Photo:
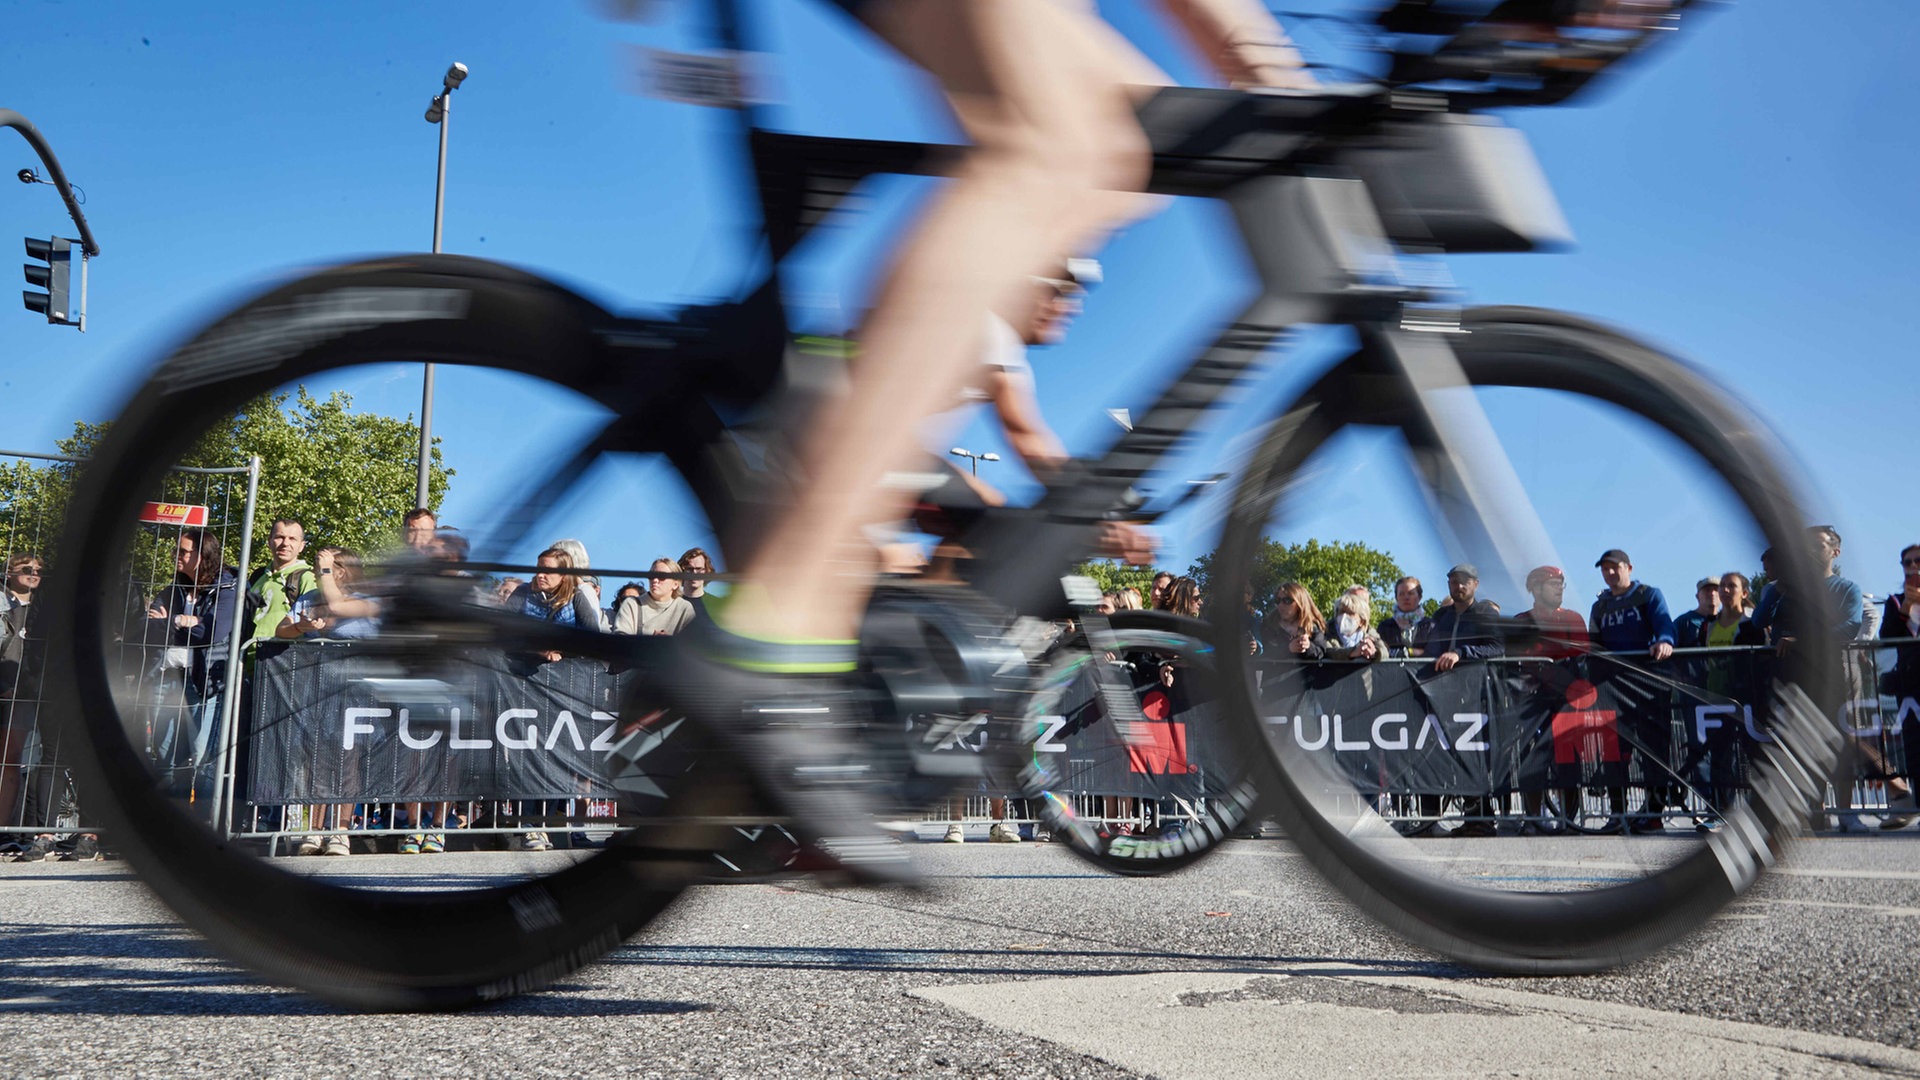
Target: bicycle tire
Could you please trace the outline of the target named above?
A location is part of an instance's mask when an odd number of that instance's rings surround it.
[[[1601,971],[1645,956],[1689,934],[1746,889],[1804,823],[1809,790],[1829,776],[1840,737],[1827,705],[1836,702],[1837,649],[1813,645],[1796,658],[1793,674],[1775,686],[1783,755],[1759,762],[1752,796],[1737,805],[1738,823],[1702,839],[1697,848],[1642,878],[1583,891],[1522,892],[1503,887],[1472,887],[1421,871],[1404,838],[1387,838],[1321,811],[1299,764],[1290,765],[1266,734],[1254,686],[1254,665],[1230,648],[1220,652],[1244,744],[1263,764],[1265,807],[1319,873],[1374,919],[1410,942],[1480,969],[1518,975]],[[1470,386],[1528,388],[1591,399],[1650,422],[1712,468],[1786,563],[1785,579],[1819,580],[1802,539],[1806,525],[1791,475],[1764,427],[1720,389],[1682,363],[1595,322],[1526,307],[1465,310],[1451,345]],[[1358,355],[1340,363],[1272,421],[1242,476],[1216,565],[1226,569],[1215,593],[1233,597],[1249,586],[1248,566],[1279,500],[1315,452],[1349,424],[1390,426],[1404,413],[1384,375]],[[1230,620],[1215,631],[1223,643],[1238,633]]]
[[[1065,747],[1052,739],[1057,726],[1042,719],[1057,713],[1065,699],[1080,691],[1087,713],[1099,713],[1099,697],[1083,669],[1099,661],[1084,630],[1059,643],[1045,657],[1028,701],[1024,727],[1028,733],[1029,761],[1022,773],[1022,787],[1042,827],[1078,857],[1103,870],[1129,876],[1156,876],[1190,866],[1257,820],[1255,787],[1245,775],[1230,775],[1210,786],[1194,759],[1231,762],[1235,756],[1206,753],[1207,748],[1234,745],[1220,729],[1222,720],[1192,719],[1179,725],[1178,761],[1167,761],[1168,771],[1183,776],[1201,774],[1197,782],[1206,793],[1181,795],[1172,785],[1153,798],[1175,804],[1187,823],[1174,835],[1145,837],[1117,833],[1081,815],[1071,801],[1057,796],[1056,791],[1073,789],[1059,761],[1064,752],[1049,752],[1047,747]],[[1186,674],[1204,685],[1202,699],[1218,702],[1218,677],[1208,627],[1200,620],[1157,611],[1123,611],[1108,617],[1110,640],[1101,648],[1177,657]],[[1128,754],[1128,774],[1150,784],[1154,762],[1133,760],[1140,755],[1123,733],[1108,744],[1114,754]],[[1061,716],[1059,725],[1092,726],[1112,720],[1102,715],[1091,720]],[[1157,783],[1189,787],[1170,775]]]
[[[483,261],[447,256],[406,256],[333,268],[287,283],[236,308],[172,352],[119,414],[80,475],[60,549],[65,564],[89,569],[48,583],[55,618],[49,671],[69,693],[47,695],[78,744],[87,810],[156,894],[220,952],[265,975],[356,1009],[441,1009],[465,1006],[540,987],[615,948],[667,907],[697,875],[711,835],[691,824],[639,845],[617,843],[578,862],[563,857],[527,864],[526,877],[472,889],[433,885],[415,892],[337,884],[246,852],[161,792],[127,729],[108,654],[114,598],[100,568],[120,566],[142,500],[152,498],[156,478],[210,422],[274,387],[363,362],[428,361],[528,374],[593,398],[612,385],[596,346],[595,330],[611,320],[593,304],[542,279]],[[676,796],[670,817],[730,814],[751,797],[725,783],[701,783]]]

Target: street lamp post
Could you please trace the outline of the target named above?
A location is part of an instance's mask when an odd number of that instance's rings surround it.
[[[1001,458],[997,453],[991,452],[976,454],[960,447],[955,447],[950,450],[951,455],[969,459],[972,467],[972,475],[977,477],[978,471],[978,465],[980,461],[998,462]]]
[[[425,115],[426,121],[439,126],[439,140],[432,238],[432,253],[441,253],[444,197],[451,93],[461,85],[469,72],[465,64],[454,62],[443,77],[443,91],[433,98]],[[435,365],[429,362],[424,367],[421,427],[415,507],[428,508],[431,449],[432,405],[434,389]]]

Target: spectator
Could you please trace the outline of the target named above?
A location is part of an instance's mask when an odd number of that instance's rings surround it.
[[[1842,539],[1831,525],[1818,525],[1807,530],[1814,551],[1816,563],[1821,571],[1829,604],[1825,612],[1830,631],[1837,642],[1845,643],[1857,640],[1863,620],[1862,591],[1858,585],[1839,573],[1838,559],[1842,551]],[[1798,616],[1798,612],[1783,612],[1776,616],[1775,639],[1791,642],[1793,631],[1790,625],[1782,628],[1777,622],[1781,620],[1789,622]]]
[[[590,561],[584,545],[576,539],[562,539],[554,542],[551,546],[564,552],[569,556],[571,567],[578,572],[590,568]],[[577,574],[576,579],[576,590],[585,595],[592,608],[597,612],[602,612],[602,591],[600,579],[595,575]],[[603,631],[607,628],[603,612],[593,628]]]
[[[1434,671],[1441,673],[1451,671],[1464,661],[1483,661],[1503,655],[1505,650],[1498,631],[1499,612],[1492,603],[1477,597],[1478,580],[1477,568],[1465,563],[1453,566],[1448,572],[1449,604],[1443,606],[1426,622],[1418,642],[1423,655],[1432,656]],[[1497,832],[1493,819],[1493,804],[1487,796],[1463,799],[1463,809],[1467,820],[1451,834],[1462,837],[1491,837]]]
[[[1143,610],[1143,604],[1141,596],[1138,590],[1132,587],[1124,587],[1115,594],[1116,610],[1134,611]]]
[[[1505,650],[1498,631],[1498,609],[1489,601],[1477,598],[1478,578],[1477,569],[1469,564],[1459,564],[1449,570],[1448,579],[1450,603],[1441,607],[1426,623],[1426,629],[1419,642],[1423,655],[1433,655],[1435,672],[1447,672],[1463,661],[1480,661],[1502,656]]]
[[[681,592],[682,598],[687,600],[694,610],[696,620],[709,618],[706,607],[706,587],[714,568],[711,557],[702,548],[694,547],[683,553],[678,562],[683,571],[693,576],[686,579]]]
[[[1769,639],[1782,654],[1792,650],[1811,626],[1823,625],[1838,645],[1857,640],[1864,619],[1861,587],[1839,574],[1838,559],[1843,547],[1840,536],[1831,525],[1816,525],[1806,531],[1824,587],[1812,591],[1812,596],[1790,590],[1780,583]],[[1871,761],[1881,761],[1877,748],[1850,738],[1845,744],[1832,782],[1840,807],[1837,824],[1841,831],[1857,831],[1866,828],[1850,807],[1856,760],[1862,753]],[[1860,671],[1850,662],[1846,668],[1852,685],[1846,694],[1850,699],[1870,691],[1859,683]],[[1822,807],[1813,808],[1815,828],[1827,820]]]
[[[1183,576],[1171,580],[1163,597],[1164,609],[1174,614],[1194,618],[1200,618],[1204,602],[1197,581],[1190,577]]]
[[[1706,832],[1719,826],[1721,810],[1737,798],[1738,766],[1738,729],[1731,724],[1707,731],[1703,740],[1689,742],[1688,754],[1681,773],[1710,792],[1711,804],[1704,814],[1696,815],[1696,827]],[[1747,615],[1752,585],[1745,575],[1732,570],[1718,578],[1719,609],[1714,618],[1698,626],[1687,626],[1676,620],[1676,642],[1679,647],[1717,649],[1765,646],[1765,636]],[[1752,680],[1736,677],[1739,661],[1710,657],[1703,663],[1699,684],[1715,703],[1731,701]]]
[[[1561,661],[1578,656],[1588,649],[1588,635],[1585,619],[1563,606],[1565,583],[1564,571],[1557,566],[1543,565],[1530,570],[1525,585],[1534,601],[1533,606],[1514,617],[1516,624],[1532,631],[1521,654]],[[1544,815],[1544,792],[1527,791],[1522,798],[1525,819],[1520,828],[1522,835],[1560,832],[1560,824]],[[1562,666],[1555,665],[1536,675],[1540,685],[1561,694],[1571,680]],[[1575,786],[1557,790],[1564,814],[1572,816],[1583,793]]]
[[[1148,602],[1148,607],[1153,610],[1165,610],[1166,606],[1165,601],[1167,591],[1175,578],[1170,572],[1162,571],[1156,573],[1151,580]]]
[[[1760,559],[1765,582],[1753,604],[1752,621],[1771,643],[1774,638],[1774,623],[1780,607],[1782,595],[1778,582],[1778,576],[1773,557],[1774,553],[1771,547],[1762,552]]]
[[[1920,544],[1911,544],[1899,552],[1903,578],[1901,586],[1889,593],[1885,601],[1879,631],[1880,640],[1896,642],[1894,668],[1882,677],[1880,691],[1903,703],[1908,699],[1920,699],[1920,644],[1913,639],[1920,638]],[[1908,790],[1898,798],[1889,800],[1890,816],[1882,821],[1882,829],[1904,828],[1913,822],[1916,806],[1912,785],[1916,771],[1920,771],[1920,722],[1909,720],[1901,729],[1908,774]]]
[[[327,592],[317,585],[297,599],[274,632],[275,638],[322,638],[348,640],[371,638],[378,635],[377,604],[358,591],[363,563],[356,552],[329,545],[316,553],[316,581],[325,580]],[[329,835],[308,835],[293,842],[295,855],[345,856],[351,852],[344,830],[350,827],[354,808],[349,804],[329,805],[315,804],[308,808],[309,827],[319,830],[343,830]],[[327,598],[329,591],[337,596],[339,609],[360,613],[348,616],[335,616]],[[414,850],[421,850],[426,836],[413,837]],[[435,835],[433,851],[442,850],[445,840]],[[415,803],[413,813],[417,821],[419,810]]]
[[[423,555],[431,555],[437,532],[437,518],[431,510],[417,507],[408,511],[402,516],[402,543],[408,548]]]
[[[1596,562],[1607,588],[1598,595],[1590,614],[1591,632],[1598,649],[1616,655],[1593,661],[1590,670],[1594,682],[1612,684],[1623,723],[1629,725],[1634,757],[1640,762],[1647,793],[1643,806],[1631,817],[1624,814],[1625,791],[1619,788],[1609,789],[1613,812],[1631,833],[1664,830],[1664,815],[1669,798],[1679,799],[1671,757],[1671,727],[1662,680],[1624,677],[1642,672],[1640,665],[1623,654],[1642,654],[1659,663],[1672,657],[1675,629],[1660,589],[1634,581],[1631,558],[1621,549],[1610,549]]]
[[[508,609],[560,625],[601,632],[605,630],[596,592],[590,591],[579,575],[568,572],[574,569],[574,554],[557,543],[540,553],[536,560],[537,570],[531,582],[516,593]],[[550,837],[542,830],[529,830],[511,840],[517,850],[544,851],[553,847]],[[550,803],[540,800],[531,811],[544,817],[554,809]],[[556,662],[564,658],[562,653],[549,650],[537,654],[545,662]]]
[[[272,524],[267,541],[270,556],[268,564],[256,570],[248,580],[245,599],[250,619],[249,635],[252,640],[273,638],[296,600],[304,594],[318,589],[317,578],[312,569],[301,557],[306,546],[303,524],[296,518],[278,518]]]
[[[33,601],[41,581],[43,562],[37,555],[17,553],[6,559],[4,585],[0,592],[0,825],[25,824],[20,801],[29,736],[35,733],[43,646],[40,636],[39,612]]]
[[[1385,644],[1372,625],[1371,596],[1365,586],[1355,585],[1345,590],[1336,601],[1334,615],[1327,628],[1328,647],[1327,659],[1373,661],[1385,655]]]
[[[1262,652],[1276,659],[1292,658],[1301,661],[1319,661],[1329,652],[1325,619],[1304,587],[1296,582],[1286,582],[1277,587],[1269,610],[1262,626]]]
[[[1096,612],[1103,616],[1111,616],[1117,611],[1117,593],[1109,592],[1103,594],[1101,599],[1096,606]]]
[[[224,564],[220,549],[205,529],[183,529],[174,543],[176,576],[147,609],[146,644],[159,647],[159,670],[153,687],[160,710],[154,752],[160,769],[185,773],[173,777],[181,795],[191,786],[197,798],[212,798],[211,750],[227,683],[228,643],[238,611],[239,576],[235,569]]]
[[[459,564],[467,561],[470,551],[470,543],[459,529],[453,526],[438,526],[435,531],[433,542],[426,550],[430,557],[439,562],[450,564]]]
[[[1677,647],[1690,647],[1688,643],[1701,640],[1706,625],[1716,619],[1720,610],[1720,579],[1711,577],[1699,579],[1696,585],[1696,607],[1675,619],[1675,639]]]
[[[1717,613],[1713,619],[1683,635],[1676,622],[1676,642],[1681,647],[1700,647],[1717,648],[1765,645],[1765,637],[1749,615],[1751,596],[1751,582],[1745,575],[1735,571],[1730,571],[1718,578],[1717,587],[1720,597]]]
[[[492,591],[493,601],[497,606],[506,607],[512,598],[527,582],[516,576],[504,576],[496,582]]]
[[[620,604],[630,598],[641,601],[647,594],[647,586],[639,582],[629,581],[620,587],[614,600],[614,608],[616,612]],[[611,613],[608,619],[609,625],[613,624]]]
[[[674,575],[680,572],[679,564],[663,556],[652,563],[646,596],[638,599],[630,597],[622,600],[616,611],[614,633],[652,636],[677,634],[691,624],[695,617],[694,609],[688,601],[678,595],[679,581]]]
[[[1559,660],[1577,656],[1587,652],[1589,639],[1587,624],[1579,614],[1563,606],[1565,583],[1564,571],[1556,566],[1540,566],[1529,572],[1525,585],[1535,601],[1533,606],[1515,617],[1516,621],[1537,631],[1523,654]]]
[[[315,588],[297,598],[273,635],[281,639],[320,638],[339,640],[356,640],[377,637],[379,628],[379,603],[358,590],[362,577],[362,560],[357,552],[337,546],[325,546],[316,553]]]
[[[572,556],[557,544],[541,552],[536,561],[536,572],[531,582],[517,590],[508,605],[509,609],[561,625],[596,631],[605,631],[596,595],[583,590],[577,577],[568,571],[573,569]],[[549,663],[561,659],[561,653],[548,651],[540,655]]]
[[[1395,584],[1395,607],[1393,612],[1379,623],[1377,629],[1388,655],[1403,658],[1421,655],[1415,644],[1418,628],[1423,619],[1423,589],[1419,579],[1409,576],[1401,579]]]

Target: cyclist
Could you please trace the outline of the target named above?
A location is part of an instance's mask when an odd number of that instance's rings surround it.
[[[887,877],[898,855],[872,843],[864,792],[869,772],[832,732],[858,720],[842,674],[853,671],[857,628],[866,604],[874,554],[860,527],[901,517],[898,495],[881,487],[883,473],[908,466],[917,451],[915,423],[947,407],[974,371],[989,313],[1017,326],[1034,293],[1028,283],[1066,252],[1091,250],[1111,230],[1149,207],[1141,196],[1151,159],[1134,107],[1168,79],[1085,6],[1036,0],[836,0],[845,9],[940,82],[973,148],[907,238],[859,335],[861,351],[848,392],[813,423],[799,451],[806,483],[741,564],[741,583],[699,643],[699,661],[677,667],[681,703],[722,723],[747,715],[735,741],[747,765],[783,794],[787,810],[817,822],[848,868]],[[1163,0],[1165,7],[1226,81],[1237,86],[1312,88],[1300,55],[1258,0]],[[787,700],[778,723],[757,701]]]
[[[1017,325],[1032,298],[1025,282],[1064,252],[1092,251],[1113,230],[1152,207],[1141,195],[1152,160],[1134,109],[1169,80],[1085,4],[1059,0],[834,0],[938,81],[973,146],[903,244],[859,336],[861,349],[848,390],[810,425],[798,453],[803,476],[794,501],[757,537],[740,568],[741,584],[701,641],[699,659],[676,669],[683,703],[703,703],[714,720],[765,710],[748,702],[811,696],[805,714],[784,710],[779,724],[749,721],[734,740],[749,767],[783,792],[786,808],[852,837],[869,833],[862,791],[868,772],[830,732],[854,722],[851,698],[838,676],[851,671],[875,560],[861,526],[900,517],[900,496],[879,483],[884,474],[914,461],[917,422],[941,410],[969,377],[989,312]],[[1318,85],[1283,30],[1259,0],[1162,0],[1162,5],[1223,80],[1235,87],[1305,90]],[[1568,18],[1640,6],[1630,0],[1593,0],[1565,12]],[[883,861],[894,858],[865,843],[861,850]],[[1127,545],[1109,530],[1108,545]]]

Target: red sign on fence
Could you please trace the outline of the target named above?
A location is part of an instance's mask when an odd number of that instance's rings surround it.
[[[142,523],[182,527],[205,527],[208,521],[209,511],[208,506],[155,502],[145,502],[138,520]]]

